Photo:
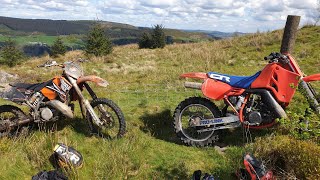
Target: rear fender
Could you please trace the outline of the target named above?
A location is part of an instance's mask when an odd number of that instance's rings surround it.
[[[308,76],[302,78],[303,81],[308,82],[316,81],[320,81],[320,74],[316,74]]]
[[[186,78],[201,79],[207,79],[208,77],[206,73],[196,72],[193,72],[189,73],[185,73],[180,75],[180,78]]]
[[[94,75],[89,75],[91,76],[85,76],[81,77],[77,80],[77,84],[81,84],[85,82],[90,81],[95,83],[99,86],[106,87],[110,84],[107,81],[99,77]]]

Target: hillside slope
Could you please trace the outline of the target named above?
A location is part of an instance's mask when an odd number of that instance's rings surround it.
[[[25,19],[6,17],[0,16],[0,41],[8,37],[16,38],[19,40],[22,38],[26,39],[31,38],[35,41],[40,40],[44,40],[36,37],[39,35],[47,35],[48,40],[42,43],[51,43],[50,39],[54,36],[63,35],[67,36],[72,35],[74,36],[77,35],[78,40],[83,39],[83,35],[87,34],[91,27],[97,21],[89,20],[61,20],[39,19]],[[143,32],[148,32],[152,30],[149,28],[141,27],[137,27],[127,24],[113,22],[103,21],[98,21],[105,29],[105,33],[112,39],[115,44],[120,45],[132,43],[137,43],[139,38],[142,36]],[[175,40],[188,42],[191,41],[193,42],[210,40],[215,38],[201,32],[186,32],[181,30],[169,29],[165,29],[166,36],[172,36]]]
[[[94,21],[86,21],[82,20],[76,21],[58,20],[42,19],[25,19],[6,17],[0,16],[0,24],[4,25],[11,29],[11,30],[18,31],[26,32],[30,33],[35,32],[40,32],[44,33],[48,35],[62,35],[79,34],[83,34],[87,33]],[[101,23],[107,28],[119,28],[134,29],[132,30],[138,29],[135,27],[130,25],[124,24],[119,23],[107,22],[102,21]]]
[[[82,132],[85,128],[85,121],[81,119],[78,107],[76,107],[78,118],[74,120],[67,120],[59,125],[55,132],[34,131],[31,135],[14,139],[6,138],[0,139],[0,179],[29,179],[40,170],[47,169],[53,169],[48,160],[56,143],[63,142],[72,146],[83,154],[85,163],[81,169],[75,171],[72,177],[79,179],[189,179],[194,171],[200,169],[214,174],[222,179],[232,179],[232,174],[241,164],[242,153],[246,151],[244,146],[246,142],[241,129],[223,138],[228,147],[223,153],[212,147],[203,148],[187,147],[180,143],[173,131],[172,122],[172,114],[178,103],[188,97],[195,95],[199,96],[201,92],[184,89],[178,77],[181,73],[190,72],[204,72],[213,71],[237,75],[251,75],[263,68],[266,63],[262,58],[271,52],[279,50],[282,36],[281,30],[273,32],[257,34],[218,41],[202,43],[169,45],[162,49],[138,49],[136,45],[117,47],[111,55],[104,58],[93,59],[92,63],[83,64],[86,74],[95,74],[108,80],[110,86],[106,89],[93,86],[99,97],[106,97],[115,101],[123,109],[128,125],[128,132],[124,138],[117,140],[109,141],[90,136]],[[320,27],[309,27],[300,29],[293,54],[306,74],[320,73]],[[45,57],[40,59],[32,59],[13,68],[0,66],[1,70],[19,75],[21,81],[34,82],[39,82],[47,80],[55,75],[59,75],[60,71],[54,68],[46,69],[36,69],[36,65],[44,62],[49,59]],[[295,113],[304,113],[308,103],[298,92],[288,110]],[[58,58],[57,61],[61,62],[83,56],[80,51],[70,52],[64,57]],[[258,136],[262,137],[270,135],[274,129],[260,132],[252,131],[253,138]],[[2,105],[8,102],[0,101]],[[320,85],[315,85],[319,89]]]

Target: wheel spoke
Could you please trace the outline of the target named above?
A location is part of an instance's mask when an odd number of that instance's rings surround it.
[[[204,140],[210,138],[212,135],[213,131],[199,133],[198,130],[202,128],[204,127],[202,127],[190,126],[193,124],[197,124],[201,123],[198,121],[209,118],[214,118],[214,116],[212,112],[206,107],[200,104],[191,104],[183,109],[181,112],[181,117],[180,115],[182,133],[187,137],[196,141]]]
[[[122,113],[118,106],[111,101],[112,100],[102,99],[97,99],[92,102],[92,106],[95,112],[103,124],[100,126],[98,126],[92,123],[92,119],[93,118],[89,117],[89,121],[93,127],[92,129],[93,133],[95,133],[102,137],[112,139],[120,137],[125,133],[125,121]]]

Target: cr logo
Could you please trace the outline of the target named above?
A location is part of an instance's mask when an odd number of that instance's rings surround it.
[[[217,74],[210,74],[209,77],[215,79],[223,81],[223,80],[227,82],[230,82],[230,77]]]

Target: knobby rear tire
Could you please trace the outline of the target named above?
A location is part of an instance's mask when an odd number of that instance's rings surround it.
[[[116,136],[114,137],[109,137],[109,139],[120,138],[126,133],[126,124],[124,116],[122,111],[121,110],[112,100],[100,98],[99,98],[92,100],[92,102],[90,103],[93,109],[94,109],[99,105],[105,105],[109,107],[115,114],[118,122],[115,123],[119,123],[118,132]],[[89,112],[86,113],[86,118],[89,124],[89,127],[91,131],[91,133],[96,134],[101,137],[104,137],[104,134],[100,132],[100,129],[104,127],[98,127],[93,121],[91,116]],[[107,112],[110,113],[112,112]]]
[[[202,140],[196,140],[186,136],[183,130],[181,119],[181,113],[183,113],[185,108],[193,106],[201,105],[205,107],[209,110],[210,110],[214,117],[214,118],[221,117],[221,113],[219,109],[214,103],[207,99],[199,97],[191,97],[187,99],[186,99],[179,104],[175,110],[174,114],[174,118],[173,127],[174,125],[175,132],[182,142],[187,145],[192,146],[202,147],[214,144],[218,139],[217,131],[210,131],[212,132],[211,136],[206,138]]]
[[[9,105],[1,105],[0,108],[0,118],[2,117],[1,115],[5,113],[11,113],[15,116],[10,120],[13,121],[17,121],[21,118],[25,118],[26,116],[24,112],[19,108],[15,106]],[[16,136],[20,134],[20,131],[23,129],[20,127],[25,127],[23,126],[18,127],[14,127],[14,128],[3,131],[0,131],[0,137],[7,136]],[[3,120],[1,119],[0,119],[1,122]]]

